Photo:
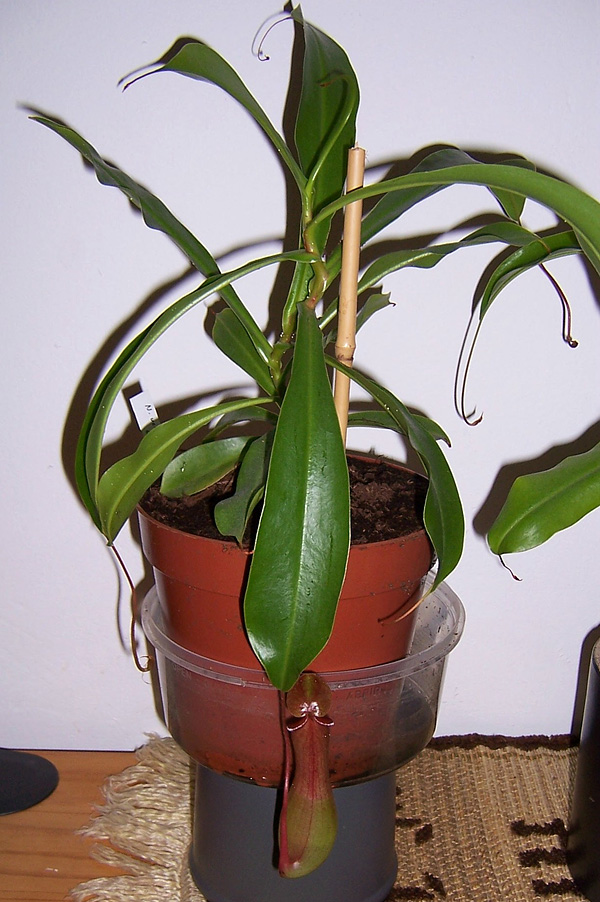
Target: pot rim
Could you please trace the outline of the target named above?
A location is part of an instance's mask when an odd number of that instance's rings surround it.
[[[404,678],[432,666],[445,658],[458,642],[462,634],[465,622],[465,610],[459,598],[445,582],[422,601],[417,614],[417,632],[419,628],[419,619],[427,608],[436,605],[444,614],[449,626],[445,635],[441,629],[426,648],[389,663],[358,669],[320,673],[332,689],[365,689]],[[197,654],[181,646],[166,635],[157,592],[154,586],[144,599],[141,612],[142,627],[147,638],[153,647],[175,665],[210,679],[251,688],[277,691],[262,671],[215,661]],[[431,571],[426,578],[424,588],[428,589],[433,582],[435,574]]]
[[[175,535],[188,537],[192,539],[197,539],[217,545],[240,548],[236,540],[232,537],[225,536],[217,537],[198,535],[170,525],[155,518],[138,503],[136,510],[138,516],[150,523],[155,527]],[[428,477],[422,473],[412,468],[405,463],[397,461],[384,455],[376,455],[360,451],[348,450],[347,456],[369,461],[382,462],[394,468],[419,477],[428,482]],[[361,549],[365,547],[375,547],[390,544],[404,544],[427,534],[424,525],[409,533],[374,542],[362,543],[351,543],[350,550]],[[240,549],[241,553],[247,556],[250,552]]]

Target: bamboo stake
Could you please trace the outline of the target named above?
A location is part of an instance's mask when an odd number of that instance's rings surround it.
[[[345,209],[343,239],[337,338],[335,348],[336,359],[348,367],[352,367],[356,345],[357,284],[358,280],[362,207],[362,201],[358,200],[348,204]],[[334,401],[344,443],[346,439],[349,402],[350,380],[347,375],[336,370],[334,388]],[[349,152],[348,159],[346,189],[347,193],[362,186],[365,166],[365,150],[355,146]]]

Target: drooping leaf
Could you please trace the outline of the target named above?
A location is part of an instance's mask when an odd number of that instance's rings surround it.
[[[233,536],[241,545],[251,516],[256,506],[263,497],[273,437],[273,430],[262,436],[252,439],[242,459],[236,482],[234,494],[218,502],[214,509],[215,524],[223,536]]]
[[[302,169],[309,180],[307,187],[311,194],[309,201],[309,210],[318,210],[342,192],[346,176],[347,154],[355,140],[355,124],[359,101],[359,92],[357,79],[346,53],[335,41],[303,19],[297,8],[292,15],[302,25],[304,40],[304,53],[301,94],[295,128],[295,140]],[[315,236],[318,251],[323,251],[329,228],[329,221],[324,221]]]
[[[251,421],[260,422],[274,427],[277,420],[277,416],[274,412],[263,407],[250,407],[230,412],[221,417],[217,421],[206,434],[206,440],[211,440],[220,435],[224,431],[232,426]]]
[[[587,452],[568,457],[549,470],[518,477],[512,485],[504,505],[489,532],[488,539],[491,550],[498,555],[527,550],[543,543],[556,533],[572,525],[600,505],[600,443]]]
[[[550,176],[518,166],[479,163],[475,165],[464,165],[431,172],[416,172],[370,185],[353,192],[352,199],[358,200],[415,187],[467,184],[480,185],[493,191],[506,190],[514,194],[528,197],[552,210],[575,230],[585,255],[600,274],[600,203],[576,187]],[[315,218],[315,224],[327,220],[351,201],[346,197],[342,197],[320,211]]]
[[[164,470],[161,482],[161,492],[168,497],[176,498],[197,493],[211,485],[234,469],[250,440],[249,437],[234,436],[234,437],[204,442],[181,453],[170,462]]]
[[[303,304],[299,309],[297,338],[293,364],[275,435],[265,495],[244,603],[245,622],[251,644],[273,684],[281,690],[287,691],[324,646],[329,637],[345,572],[350,539],[349,488],[345,452],[324,359],[321,334],[314,311]]]
[[[515,222],[519,220],[523,212],[526,198],[523,194],[513,192],[502,189],[496,189],[491,191],[496,197],[508,217],[514,220]],[[501,161],[503,165],[519,166],[526,169],[535,170],[535,166],[532,162],[521,157],[517,157]]]
[[[364,217],[361,228],[361,245],[364,245],[389,225],[399,219],[405,212],[444,188],[452,184],[451,180],[448,184],[436,185],[417,185],[384,193],[374,206]],[[442,170],[464,165],[485,165],[476,160],[472,156],[456,147],[446,147],[428,154],[409,174]],[[493,192],[508,216],[517,221],[523,208],[524,198],[511,192],[503,192],[501,189]],[[341,247],[336,247],[328,260],[328,269],[332,280],[339,272],[341,263]],[[522,158],[511,158],[506,161],[507,165],[520,165],[526,168],[532,168],[532,164]]]
[[[462,249],[486,243],[500,243],[522,247],[541,244],[538,235],[510,221],[502,220],[476,230],[464,238],[457,241],[421,248],[395,251],[381,256],[365,270],[359,281],[358,291],[361,292],[379,283],[386,276],[405,267],[432,268],[451,254]]]
[[[203,410],[178,417],[160,424],[144,435],[138,447],[134,453],[112,465],[102,476],[98,485],[96,500],[102,532],[111,544],[139,502],[145,492],[162,473],[183,442],[196,431],[220,415],[253,403],[246,398],[235,401],[225,402]],[[256,399],[258,405],[261,399]]]
[[[77,452],[77,471],[91,503],[95,507],[96,491],[99,477],[101,449],[107,421],[112,407],[128,376],[146,352],[170,326],[194,306],[244,275],[277,262],[310,258],[305,251],[280,254],[255,260],[231,272],[211,277],[203,282],[201,286],[174,303],[162,313],[123,350],[102,380],[90,402],[78,441]]]
[[[169,237],[199,271],[207,277],[219,275],[220,269],[211,254],[197,239],[171,212],[157,197],[113,164],[102,158],[96,149],[74,130],[60,122],[49,117],[35,116],[34,120],[44,125],[59,135],[76,149],[93,168],[100,183],[107,186],[117,187],[142,214],[144,221],[149,228],[159,230]],[[251,315],[231,286],[227,284],[220,289],[221,295],[235,313],[263,358],[267,360],[270,353],[270,345]]]
[[[532,268],[548,262],[558,257],[582,252],[574,232],[570,230],[565,230],[536,240],[520,248],[511,254],[496,267],[487,282],[480,301],[480,320],[484,317],[492,303],[499,294],[513,279]]]
[[[273,125],[263,109],[248,89],[237,73],[223,57],[205,43],[189,37],[183,41],[178,41],[152,68],[152,72],[169,71],[176,72],[189,77],[211,83],[221,88],[247,110],[270,140],[302,190],[306,181],[284,139]]]
[[[380,409],[354,412],[349,413],[348,422],[349,426],[373,428],[383,428],[392,430],[397,432],[401,431],[399,423],[386,410]],[[422,415],[412,414],[414,418],[431,436],[436,441],[443,441],[450,446],[451,442],[445,431],[433,420]],[[406,434],[403,430],[401,434]]]
[[[331,358],[327,358],[328,362],[342,372],[368,392],[398,426],[398,431],[405,435],[423,463],[429,479],[429,483],[424,510],[424,523],[438,558],[438,568],[432,590],[448,577],[461,559],[464,537],[464,516],[460,499],[453,476],[445,457],[428,427],[416,417],[390,392],[355,369],[346,367]]]
[[[270,377],[269,369],[264,360],[249,337],[247,332],[231,309],[225,308],[216,315],[212,335],[213,340],[218,348],[244,371],[268,394],[273,394],[273,383]]]

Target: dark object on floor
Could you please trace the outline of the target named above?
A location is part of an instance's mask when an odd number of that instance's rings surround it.
[[[50,795],[57,787],[59,780],[58,771],[52,763],[39,755],[7,749],[0,749],[0,815],[10,814],[27,809],[37,804]]]
[[[600,641],[594,647],[590,667],[571,812],[567,854],[569,868],[579,888],[591,902],[600,902],[600,855],[599,850],[600,838]]]

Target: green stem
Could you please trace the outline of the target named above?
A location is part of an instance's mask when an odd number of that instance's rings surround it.
[[[309,265],[305,263],[298,263],[295,268],[292,281],[282,316],[282,331],[280,339],[278,343],[285,343],[288,347],[296,330],[297,310],[297,306],[306,299],[308,292],[308,287],[310,280],[310,272]]]

